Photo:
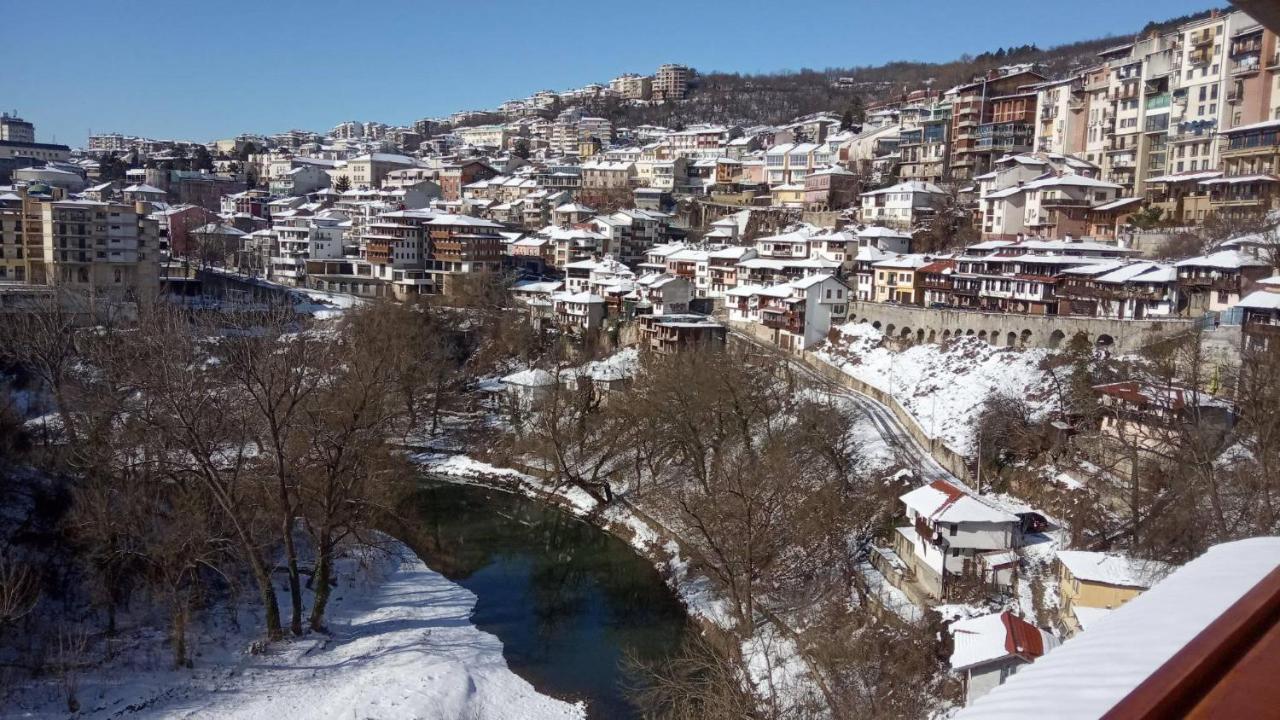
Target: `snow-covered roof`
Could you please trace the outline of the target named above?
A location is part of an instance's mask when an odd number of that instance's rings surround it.
[[[143,184],[133,184],[123,189],[124,192],[151,194],[167,194],[166,191],[151,185]]]
[[[939,522],[981,522],[996,523],[1017,522],[1018,518],[1010,513],[992,506],[943,480],[938,480],[920,487],[901,496],[900,500],[908,507],[920,515]]]
[[[922,267],[930,262],[929,258],[923,255],[896,255],[874,263],[872,267],[881,268],[906,269],[914,269]]]
[[[1258,182],[1280,183],[1280,178],[1274,175],[1264,174],[1250,174],[1248,175],[1230,176],[1204,180],[1199,183],[1200,185],[1239,184]]]
[[[1138,262],[1134,263],[1121,264],[1114,269],[1097,276],[1096,281],[1106,283],[1144,282],[1173,282],[1176,278],[1176,270],[1172,266],[1148,262]]]
[[[1221,134],[1227,135],[1258,130],[1273,129],[1280,128],[1280,120],[1269,120],[1228,129],[1219,130]]]
[[[504,384],[529,387],[541,387],[555,384],[556,380],[554,375],[547,371],[542,369],[535,368],[520,371],[506,376],[501,379]]]
[[[1280,537],[1259,537],[1218,545],[1122,606],[1018,673],[956,715],[954,720],[1079,720],[1100,718],[1280,565]]]
[[[461,226],[495,228],[503,228],[503,225],[487,220],[465,215],[440,214],[429,220],[427,224],[441,226]]]
[[[1223,173],[1220,171],[1193,171],[1188,172],[1156,176],[1148,179],[1147,183],[1171,183],[1199,181],[1220,177]]]
[[[1011,656],[1018,656],[1031,661],[1058,645],[1055,637],[1006,611],[957,621],[949,627],[954,640],[950,662],[953,669],[961,670]]]
[[[1134,197],[1124,197],[1092,207],[1094,211],[1107,211],[1142,202],[1144,198]]]
[[[1265,290],[1258,290],[1251,293],[1241,300],[1237,305],[1239,307],[1263,310],[1280,310],[1280,292]]]
[[[865,197],[893,193],[923,193],[945,195],[947,192],[935,184],[922,181],[906,181],[893,186],[860,194]]]
[[[881,226],[870,226],[857,231],[857,236],[863,238],[892,238],[911,239],[912,236],[908,233]]]
[[[1065,550],[1057,552],[1057,558],[1071,573],[1077,580],[1128,587],[1147,588],[1169,571],[1167,564],[1154,561],[1140,560],[1117,554],[1086,551]]]
[[[1175,267],[1199,267],[1229,269],[1238,269],[1242,267],[1261,267],[1268,266],[1267,262],[1233,249],[1220,251],[1175,262]]]
[[[555,294],[552,299],[561,302],[575,303],[582,304],[590,304],[605,303],[604,298],[589,292],[571,293],[564,292]]]

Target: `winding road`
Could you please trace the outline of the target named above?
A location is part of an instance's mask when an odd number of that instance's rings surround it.
[[[830,395],[846,398],[861,411],[892,450],[900,463],[914,472],[919,479],[925,482],[943,480],[963,486],[962,482],[939,464],[925,448],[921,447],[903,427],[890,409],[876,400],[831,380],[816,371],[805,362],[790,356],[784,356],[790,366],[799,374],[807,378]],[[746,334],[731,328],[728,333],[735,339],[749,344],[768,353],[782,355],[781,350]]]

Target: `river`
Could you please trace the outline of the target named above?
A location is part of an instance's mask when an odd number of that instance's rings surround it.
[[[413,495],[399,510],[407,528],[401,534],[430,567],[473,592],[478,598],[473,617],[474,625],[500,638],[508,666],[541,692],[570,701],[586,700],[590,719],[640,718],[624,688],[634,685],[626,660],[657,661],[673,655],[690,626],[683,608],[651,564],[623,542],[588,523],[543,503],[501,491],[432,481]]]

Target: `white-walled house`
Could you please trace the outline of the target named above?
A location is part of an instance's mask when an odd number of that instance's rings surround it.
[[[904,254],[910,252],[912,236],[908,233],[882,226],[868,226],[856,232],[859,248],[870,247],[887,253]]]
[[[638,302],[637,308],[644,307],[653,315],[687,314],[692,294],[692,285],[688,278],[663,273],[645,275],[636,280],[634,294]]]
[[[555,324],[568,331],[579,334],[596,331],[602,327],[606,313],[605,301],[603,297],[590,293],[577,293],[561,292],[552,295],[553,315]]]
[[[991,504],[943,480],[937,480],[900,496],[909,525],[896,528],[894,548],[922,587],[934,597],[945,597],[949,577],[981,572],[981,554],[1004,551],[1021,546],[1021,521],[1018,516]]]
[[[1060,644],[1054,636],[1007,611],[955,621],[948,627],[954,641],[950,661],[952,669],[963,676],[965,706],[969,705],[1014,675],[1021,666],[1031,663]]]
[[[1176,262],[1179,287],[1187,295],[1192,314],[1200,312],[1220,312],[1232,308],[1251,292],[1256,282],[1271,275],[1270,263],[1235,249],[1228,249]]]
[[[841,322],[847,315],[850,290],[838,277],[828,274],[810,276],[771,286],[742,286],[726,292],[726,306],[731,320],[759,323],[769,330],[773,343],[785,350],[799,350],[806,349],[824,340],[833,323]]]
[[[865,224],[880,224],[895,228],[908,229],[933,215],[936,209],[943,204],[948,196],[947,192],[940,187],[931,183],[920,181],[908,181],[889,187],[862,193],[860,221]]]

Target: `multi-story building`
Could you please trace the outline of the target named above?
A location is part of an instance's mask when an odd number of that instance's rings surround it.
[[[693,73],[692,68],[676,64],[664,64],[657,69],[652,82],[652,97],[656,100],[681,100],[686,96]]]
[[[426,223],[430,246],[430,258],[426,265],[433,292],[450,295],[457,291],[458,277],[473,273],[491,273],[499,270],[505,242],[501,232],[504,226],[482,219],[460,215],[439,215]]]
[[[935,184],[919,181],[907,181],[890,187],[862,193],[860,218],[863,223],[883,225],[894,228],[911,229],[922,221],[932,217],[940,205],[946,201],[948,193]]]
[[[988,553],[1001,553],[1022,546],[1022,523],[1020,517],[982,498],[941,480],[915,489],[901,496],[907,525],[896,528],[893,548],[912,572],[917,582],[933,597],[945,598],[955,577],[973,576],[979,572],[982,556]]]
[[[1036,85],[1037,105],[1035,151],[1067,155],[1075,155],[1084,153],[1087,123],[1085,85],[1085,75],[1079,74],[1060,80]]]
[[[1034,96],[1027,102],[1010,96],[1024,87],[1043,82],[1046,78],[1022,65],[992,71],[980,80],[954,88],[946,93],[952,108],[951,125],[952,145],[950,167],[952,175],[957,179],[969,179],[987,172],[993,159],[998,158],[1004,151],[995,149],[997,137],[1001,143],[1027,140],[1027,130],[1018,126],[1029,124],[1020,120],[1028,105],[1032,106],[1030,123],[1034,123]],[[993,99],[1006,96],[1000,106],[1002,111],[1000,119],[995,119]]]
[[[1258,351],[1273,350],[1280,346],[1280,277],[1270,277],[1258,281],[1256,289],[1237,304],[1243,311],[1242,328],[1244,349]]]
[[[463,194],[462,188],[479,180],[490,179],[498,174],[496,170],[483,161],[473,159],[449,163],[442,166],[439,172],[439,182],[441,197],[447,201],[453,201],[461,199]]]
[[[643,76],[636,74],[625,74],[610,81],[609,88],[626,100],[648,100],[652,96],[653,78],[649,76]]]
[[[129,204],[59,199],[56,192],[46,192],[37,185],[0,195],[0,279],[36,285],[49,285],[94,297],[110,297],[144,303],[152,301],[158,292],[159,274],[158,228],[156,220],[149,217],[150,206],[145,203]]]
[[[992,97],[989,101],[990,112],[989,120],[978,125],[974,155],[976,162],[984,168],[990,168],[995,160],[1008,155],[1029,152],[1035,148],[1038,92],[1034,89],[1024,87],[1015,92]]]
[[[1220,149],[1222,176],[1203,180],[1198,184],[1209,189],[1209,210],[1216,215],[1226,217],[1257,217],[1270,210],[1280,208],[1280,120],[1270,120],[1223,131]]]
[[[505,148],[509,138],[513,136],[512,132],[506,125],[483,125],[454,129],[454,134],[460,138],[464,145],[476,147],[482,147]]]
[[[759,323],[768,331],[774,344],[785,350],[800,350],[808,348],[825,339],[833,324],[843,321],[847,314],[847,303],[851,300],[849,288],[834,275],[820,273],[768,287],[752,286],[740,286],[726,292],[726,302],[731,320]]]
[[[346,177],[353,189],[377,189],[388,173],[394,170],[415,166],[415,162],[412,157],[388,153],[368,153],[348,160],[345,165],[335,167],[328,171],[335,182],[341,177]]]
[[[899,165],[899,177],[903,180],[917,180],[934,183],[942,182],[949,174],[951,118],[951,107],[945,103],[936,103],[931,105],[922,106],[918,112],[912,114],[910,122],[904,120],[898,139]]]
[[[16,116],[7,113],[0,113],[0,141],[31,143],[36,143],[34,125]]]
[[[684,130],[670,133],[667,138],[673,157],[697,158],[716,157],[722,153],[723,147],[728,138],[729,130],[722,126],[714,125],[693,126]]]

